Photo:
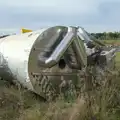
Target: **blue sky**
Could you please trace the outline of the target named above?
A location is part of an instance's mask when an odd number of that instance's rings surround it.
[[[52,26],[57,25],[71,25],[80,26],[84,27],[87,31],[92,32],[116,31],[120,31],[120,0],[0,0],[0,16],[1,14],[0,21],[0,31],[19,31],[22,27],[34,29],[38,29],[42,27]]]

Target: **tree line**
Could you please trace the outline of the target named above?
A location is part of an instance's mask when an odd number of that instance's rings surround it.
[[[120,32],[105,32],[101,33],[92,33],[90,34],[96,38],[96,39],[105,40],[112,40],[116,39],[114,40],[119,39],[120,41]]]

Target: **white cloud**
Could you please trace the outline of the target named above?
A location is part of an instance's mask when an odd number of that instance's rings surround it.
[[[120,14],[119,16],[118,11],[120,11],[120,1],[118,0],[0,0],[0,13],[2,16],[0,22],[1,20],[0,27],[3,28],[18,28],[20,29],[22,27],[37,28],[45,26],[49,26],[61,24],[64,25],[78,25],[82,26],[86,28],[90,31],[100,31],[119,29],[120,23],[119,24],[120,18]]]
[[[18,6],[19,10],[26,7],[27,10],[38,12],[39,11],[50,11],[56,13],[73,14],[77,13],[81,14],[88,13],[92,13],[97,11],[97,6],[98,4],[96,0],[89,0],[91,1],[86,0],[82,1],[84,0],[1,0],[0,2],[0,6],[5,6],[6,8],[9,7],[17,8]]]

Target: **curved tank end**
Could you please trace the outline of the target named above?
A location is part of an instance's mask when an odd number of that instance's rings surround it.
[[[61,41],[64,37],[66,34],[68,30],[68,28],[64,26],[54,26],[56,27],[51,27],[45,30],[39,35],[34,44],[31,50],[29,57],[28,65],[28,69],[29,77],[34,89],[36,92],[38,94],[43,97],[45,97],[44,91],[42,89],[45,84],[47,85],[49,81],[45,80],[47,79],[47,76],[43,76],[41,73],[47,70],[51,70],[50,69],[47,64],[47,67],[45,63],[47,59],[48,58],[49,58],[52,52]],[[53,61],[53,66],[56,65],[55,61],[54,63]]]
[[[61,46],[60,45],[62,42],[68,31],[68,28],[66,27],[60,26],[56,26],[48,29],[42,34],[38,37],[38,41],[40,41],[41,46],[39,46],[41,50],[39,55],[38,56],[38,65],[41,67],[49,68],[55,65],[58,61],[56,58],[61,57],[61,56],[57,54],[60,52],[61,48],[60,48]],[[59,48],[56,47],[58,46]]]
[[[68,28],[70,27],[60,26],[54,26],[56,27],[51,27],[47,29],[39,35],[34,44],[30,53],[28,65],[29,77],[34,89],[36,92],[36,93],[45,98],[46,98],[49,96],[56,95],[56,90],[57,92],[59,91],[58,89],[61,82],[61,76],[67,72],[72,72],[72,70],[68,67],[63,59],[64,59],[64,57],[62,57],[64,49],[65,51],[72,41],[71,40],[71,36],[65,38],[66,41],[64,45],[63,44],[61,41],[64,41],[65,36],[72,31],[69,29]],[[57,54],[56,53],[54,57],[56,56],[62,60],[57,59],[58,62],[57,62],[53,60],[52,67],[51,66],[50,68],[51,64],[47,65],[44,63],[49,62],[46,60],[52,60],[52,58],[51,56],[56,49],[56,47],[58,48],[61,43],[62,43],[62,48],[63,51],[60,50],[61,48],[61,47],[60,47],[59,52],[61,53],[60,56],[57,56]],[[71,75],[70,73],[70,76],[65,75],[65,79],[69,79],[71,80],[73,76],[74,83],[75,81],[75,79],[74,79],[76,75]],[[49,58],[51,59],[48,59]]]

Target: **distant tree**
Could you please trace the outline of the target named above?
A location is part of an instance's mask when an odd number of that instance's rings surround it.
[[[107,40],[120,39],[120,32],[104,32],[102,33],[91,33],[91,35],[95,37],[97,39],[103,40]]]

